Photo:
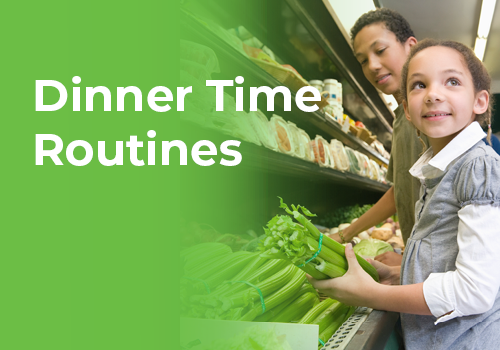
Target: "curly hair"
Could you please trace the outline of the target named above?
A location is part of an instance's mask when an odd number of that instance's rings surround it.
[[[376,23],[383,23],[387,29],[395,34],[398,41],[403,44],[411,37],[415,37],[414,33],[406,19],[397,12],[386,8],[380,8],[367,12],[358,18],[351,30],[351,39],[353,43],[357,34],[366,26]]]
[[[493,106],[493,100],[491,94],[491,79],[487,70],[481,61],[476,56],[471,48],[461,43],[453,41],[443,41],[432,39],[424,39],[412,47],[409,55],[402,70],[401,83],[401,92],[403,100],[407,102],[407,93],[408,95],[407,85],[409,66],[411,60],[417,53],[427,48],[437,46],[447,47],[455,50],[460,54],[472,77],[475,93],[485,90],[489,96],[489,103],[488,108],[484,113],[476,115],[476,120],[484,127],[488,126],[488,141],[490,140],[491,134],[491,117]]]

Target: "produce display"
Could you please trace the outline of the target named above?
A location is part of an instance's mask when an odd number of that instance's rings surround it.
[[[319,326],[318,341],[320,349],[356,309],[329,298],[323,299],[320,303],[320,295],[306,280],[306,272],[319,280],[341,276],[346,272],[347,266],[344,247],[319,231],[307,217],[315,216],[304,207],[291,205],[291,210],[280,198],[280,207],[289,215],[277,215],[268,222],[260,241],[258,251],[233,251],[229,245],[219,242],[209,242],[196,244],[182,250],[179,255],[183,265],[183,272],[181,282],[181,316],[191,318],[239,321],[315,324]],[[252,331],[225,341],[229,344],[240,344],[256,341],[250,340]],[[360,265],[378,282],[378,275],[373,266],[357,254]],[[206,228],[206,232],[216,237],[215,230]],[[198,224],[188,226],[201,231]],[[221,342],[214,342],[213,346],[220,346]]]
[[[308,210],[300,205],[296,206],[292,205],[293,212],[280,197],[280,208],[283,208],[288,215],[278,215],[269,221],[265,229],[266,237],[262,242],[261,246],[262,256],[271,258],[284,259],[289,261],[296,265],[313,277],[317,279],[323,279],[339,277],[346,273],[347,263],[345,256],[345,247],[319,231],[306,216],[316,216]],[[365,271],[378,281],[378,275],[374,267],[365,260],[357,256],[357,260]],[[297,221],[293,221],[292,217]]]
[[[354,247],[354,251],[358,254],[364,257],[374,257],[387,251],[392,251],[396,248],[402,252],[404,248],[404,243],[401,232],[399,228],[399,223],[394,221],[394,219],[390,218],[378,225],[360,233],[353,239]],[[323,232],[327,234],[336,234],[340,230],[344,229],[355,221],[372,207],[371,205],[365,205],[361,207],[357,205],[338,208],[316,222],[324,228]],[[360,252],[357,250],[363,250]]]

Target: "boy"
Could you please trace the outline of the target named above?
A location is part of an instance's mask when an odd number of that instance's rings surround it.
[[[336,240],[348,242],[357,234],[383,221],[397,212],[404,241],[410,236],[414,223],[414,206],[419,197],[420,182],[409,173],[409,169],[415,163],[423,149],[415,129],[405,117],[400,95],[401,72],[411,48],[417,41],[409,24],[399,13],[385,8],[381,8],[364,14],[358,19],[351,30],[351,36],[356,58],[361,65],[365,76],[371,84],[387,95],[393,95],[400,105],[395,111],[396,117],[393,124],[393,138],[391,156],[387,178],[394,184],[374,206],[354,223],[339,233],[331,236]],[[384,253],[375,259],[389,265],[401,265],[401,255],[394,253]]]

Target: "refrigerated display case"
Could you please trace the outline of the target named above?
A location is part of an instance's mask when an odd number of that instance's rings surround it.
[[[393,114],[374,87],[366,79],[354,56],[348,39],[339,26],[333,10],[327,0],[281,0],[229,1],[200,0],[182,2],[182,39],[210,47],[217,56],[219,72],[213,72],[210,78],[232,80],[239,76],[244,77],[244,86],[268,86],[272,88],[285,85],[291,89],[291,111],[286,111],[284,98],[276,93],[274,111],[268,111],[265,98],[258,100],[258,116],[252,116],[254,130],[264,146],[242,141],[240,148],[245,157],[240,167],[257,176],[265,176],[270,190],[268,196],[260,199],[263,205],[253,214],[257,219],[275,214],[276,194],[288,197],[290,202],[303,204],[316,213],[321,214],[343,205],[374,204],[391,186],[381,180],[389,161],[377,151],[351,133],[343,131],[340,123],[320,109],[314,112],[305,112],[298,108],[294,96],[298,89],[313,80],[335,79],[342,84],[342,107],[345,113],[364,124],[388,151],[391,145]],[[382,348],[389,337],[397,319],[397,314],[374,311],[366,319],[363,330],[352,337],[349,344],[361,344],[363,349]],[[274,73],[248,53],[256,48],[252,53],[272,64],[284,66],[286,71]],[[266,136],[261,137],[258,130],[265,130]],[[244,101],[245,110],[249,112],[248,101]],[[226,93],[234,95],[235,91],[229,88]],[[360,168],[360,161],[364,164],[364,174]],[[265,122],[266,117],[269,122],[269,129]],[[320,141],[323,151],[317,147]],[[334,155],[329,153],[339,148]],[[355,349],[347,344],[346,349]]]

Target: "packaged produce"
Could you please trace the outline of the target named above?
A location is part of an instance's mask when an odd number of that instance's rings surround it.
[[[303,129],[298,128],[299,134],[300,145],[304,150],[304,158],[302,158],[313,162],[315,161],[315,157],[313,148],[310,137],[309,136]]]
[[[180,40],[180,58],[188,61],[192,61],[204,67],[209,74],[214,73],[219,73],[220,71],[219,63],[216,55],[214,51],[210,48],[206,46],[202,45],[189,41],[184,40]]]
[[[207,82],[205,81],[211,79],[211,73],[207,70],[205,66],[198,63],[180,58],[180,70],[183,70],[187,72],[199,81],[203,83]]]
[[[379,176],[380,174],[380,180],[381,182],[385,182],[386,180],[387,172],[387,168],[386,168],[382,166],[381,168],[380,166],[380,171]]]
[[[286,154],[293,155],[294,153],[294,149],[295,145],[293,143],[288,126],[287,122],[281,117],[277,115],[273,115],[270,121],[274,136],[278,144],[279,151]]]
[[[356,155],[355,151],[350,148],[347,146],[344,147],[349,160],[349,171],[355,174],[361,174],[361,170],[358,158]]]
[[[348,157],[344,148],[344,146],[341,141],[334,139],[332,139],[330,143],[330,147],[333,158],[334,158],[336,170],[337,169],[341,171],[345,171],[349,169],[349,162]]]
[[[255,112],[250,112],[248,113],[251,125],[252,125],[253,129],[259,138],[262,144],[266,147],[274,151],[278,151],[278,144],[272,130],[271,125],[265,115],[259,110]]]
[[[331,167],[332,158],[330,148],[328,142],[324,138],[317,134],[315,140],[311,141],[315,157],[315,162],[319,164],[320,166],[325,167]]]
[[[380,167],[375,161],[370,159],[370,167],[372,174],[372,175],[370,178],[376,181],[380,181]]]
[[[287,121],[289,132],[289,136],[291,137],[291,141],[293,146],[293,155],[300,158],[304,158],[301,156],[300,147],[300,142],[298,130],[296,124],[289,121]]]
[[[360,174],[361,176],[370,177],[371,175],[371,171],[369,163],[369,158],[365,155],[359,152],[355,151],[354,151],[359,161],[359,165],[361,170]]]

